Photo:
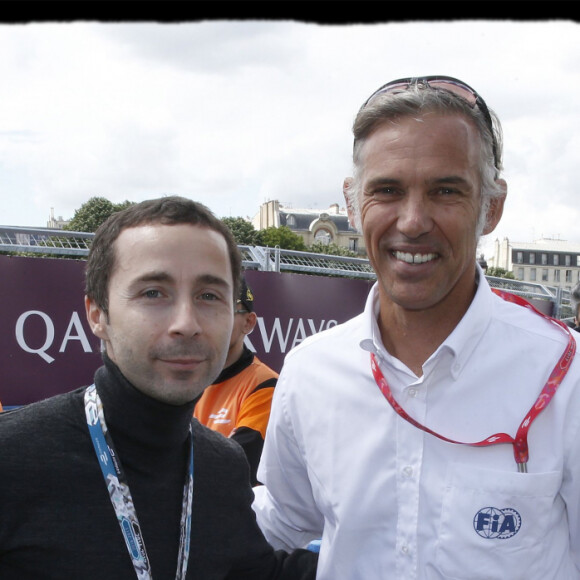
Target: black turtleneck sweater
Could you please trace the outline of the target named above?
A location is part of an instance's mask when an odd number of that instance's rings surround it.
[[[96,458],[86,423],[83,398],[85,388],[0,414],[0,579],[5,580],[130,580],[136,576]],[[95,374],[95,383],[103,404],[106,422],[129,484],[150,561],[154,580],[174,580],[176,571],[188,435],[194,404],[172,406],[147,397],[128,383],[115,365],[105,357],[105,364]],[[249,481],[249,471],[243,450],[236,444],[194,421],[194,481],[191,544],[187,578],[199,580],[310,580],[315,578],[316,554],[299,550],[290,555],[273,551],[260,532],[251,507],[253,495]]]

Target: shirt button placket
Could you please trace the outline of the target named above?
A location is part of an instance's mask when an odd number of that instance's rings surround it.
[[[420,468],[424,442],[424,433],[399,417],[397,432],[397,458],[398,468],[397,485],[398,507],[397,538],[397,578],[403,578],[407,580],[413,580],[417,578],[417,552],[416,545],[418,521],[419,490]],[[423,419],[425,414],[425,403],[422,390],[416,385],[406,388],[408,412],[419,419]]]

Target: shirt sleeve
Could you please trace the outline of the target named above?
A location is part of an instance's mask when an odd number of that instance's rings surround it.
[[[260,432],[246,427],[242,427],[236,430],[230,438],[240,445],[244,451],[250,468],[250,478],[252,486],[260,485],[257,476],[257,471],[263,449],[264,441]]]
[[[271,378],[258,385],[254,391],[247,398],[243,400],[239,410],[234,431],[230,437],[243,447],[250,466],[252,486],[258,485],[257,471],[263,448],[265,435],[270,415],[272,399],[277,378]]]
[[[288,395],[285,383],[281,375],[275,391],[262,457],[258,471],[258,478],[264,485],[254,488],[255,498],[253,506],[259,524],[266,538],[276,549],[291,550],[307,546],[310,541],[320,539],[323,531],[324,518],[317,506],[311,486],[308,468],[300,443],[296,438],[292,420],[294,411],[288,408]]]
[[[250,395],[243,400],[239,410],[236,422],[235,430],[246,427],[260,433],[262,439],[264,439],[269,419],[276,378],[272,378],[258,386]]]
[[[579,492],[580,486],[580,446],[578,442],[580,439],[580,413],[570,405],[569,416],[568,418],[570,423],[569,430],[566,434],[565,462],[564,466],[563,477],[560,493],[566,505],[566,509],[569,523],[570,537],[570,550],[572,558],[578,570],[580,571],[580,496]],[[580,385],[576,385],[577,389]]]

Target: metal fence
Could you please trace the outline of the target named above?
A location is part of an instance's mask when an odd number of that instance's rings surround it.
[[[540,284],[490,276],[486,276],[490,286],[517,294],[527,299],[545,300],[553,303],[553,307],[552,316],[556,318],[570,318],[574,316],[571,305],[570,297],[571,291],[557,287],[547,286]]]
[[[255,246],[239,245],[244,268],[276,272],[287,271],[326,275],[374,279],[375,275],[366,259],[329,255]],[[56,255],[63,258],[87,256],[94,234],[49,229],[0,226],[0,252],[19,253],[43,255]]]
[[[264,271],[281,272],[295,272],[316,275],[337,276],[373,280],[377,278],[367,259],[313,253],[255,246],[239,245],[244,268]],[[0,226],[0,252],[9,253],[23,253],[27,255],[41,255],[65,258],[77,258],[87,256],[94,234],[50,229]],[[553,317],[564,318],[573,316],[570,304],[570,291],[561,288],[509,279],[486,276],[491,286],[509,291],[528,299],[546,300],[553,304]]]
[[[41,228],[35,228],[0,226],[0,251],[4,252],[15,253],[54,255],[61,257],[80,257],[88,255],[89,248],[94,234]]]

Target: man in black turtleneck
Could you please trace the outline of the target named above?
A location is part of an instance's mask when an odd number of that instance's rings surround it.
[[[230,231],[204,206],[182,198],[168,197],[134,205],[112,216],[96,233],[86,266],[86,307],[89,324],[104,346],[104,365],[96,372],[94,385],[0,414],[0,579],[5,580],[123,580],[133,578],[219,580],[314,580],[317,555],[303,549],[289,554],[273,551],[259,531],[254,516],[248,466],[241,447],[191,419],[195,402],[221,371],[227,352],[240,271],[240,255]]]

